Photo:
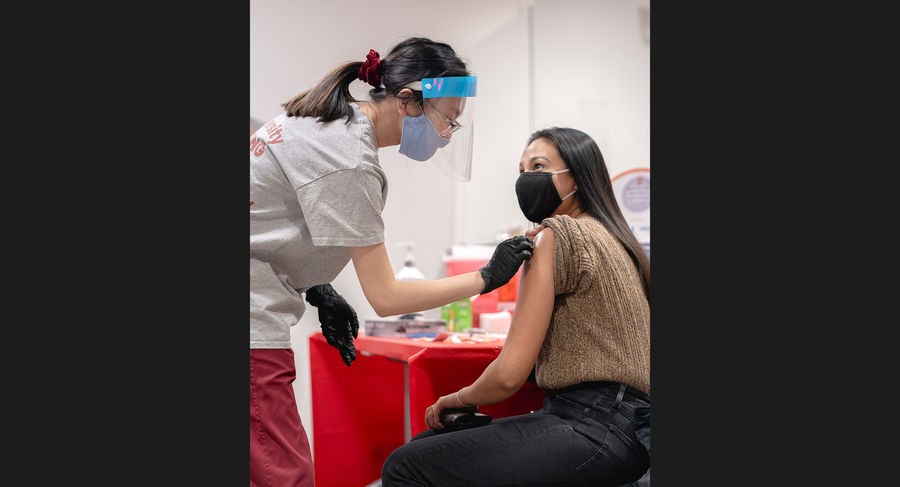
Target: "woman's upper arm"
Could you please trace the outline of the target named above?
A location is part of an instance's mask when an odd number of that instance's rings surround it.
[[[536,235],[533,256],[526,262],[518,295],[514,317],[504,346],[498,360],[504,380],[511,385],[523,383],[534,366],[545,337],[551,319],[555,298],[553,270],[555,235],[552,229],[546,228]]]

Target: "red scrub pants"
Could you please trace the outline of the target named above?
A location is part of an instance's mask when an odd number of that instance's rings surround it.
[[[314,472],[311,452],[307,436],[300,419],[292,385],[296,376],[293,351],[289,349],[250,349],[250,487],[314,487]]]

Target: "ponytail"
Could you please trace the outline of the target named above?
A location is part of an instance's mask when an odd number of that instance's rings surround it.
[[[358,78],[358,73],[363,64],[362,62],[351,62],[339,67],[327,75],[314,87],[297,95],[282,105],[289,117],[316,117],[322,122],[329,122],[343,117],[347,117],[347,124],[352,120],[353,111],[349,103],[356,101],[349,92],[349,84]]]

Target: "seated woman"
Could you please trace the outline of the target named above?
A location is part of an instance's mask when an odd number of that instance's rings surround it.
[[[541,224],[535,237],[533,256],[525,265],[514,317],[502,352],[472,384],[444,396],[426,410],[425,421],[431,427],[391,453],[382,469],[383,486],[499,485],[570,485],[615,486],[635,481],[649,469],[649,454],[636,435],[636,429],[649,427],[650,362],[649,309],[650,274],[648,258],[627,225],[615,199],[605,163],[597,145],[586,133],[568,128],[553,128],[533,133],[520,161],[516,191],[521,209],[529,220]],[[441,433],[440,413],[445,409],[491,404],[506,400],[522,386],[534,366],[537,385],[547,391],[542,409],[533,413],[494,420],[486,426]]]

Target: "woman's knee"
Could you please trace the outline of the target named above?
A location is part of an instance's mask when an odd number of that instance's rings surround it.
[[[410,459],[413,450],[408,443],[394,450],[384,462],[382,470],[382,486],[387,487],[394,485],[416,485],[413,481]]]

